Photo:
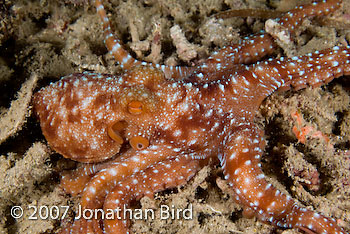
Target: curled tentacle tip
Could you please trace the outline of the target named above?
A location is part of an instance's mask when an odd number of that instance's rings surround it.
[[[123,145],[124,140],[122,136],[126,127],[127,127],[127,123],[124,121],[118,121],[112,124],[107,127],[107,132],[108,136],[112,139],[117,143],[121,145],[122,143]]]

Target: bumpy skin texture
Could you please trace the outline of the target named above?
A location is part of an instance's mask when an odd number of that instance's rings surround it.
[[[96,164],[88,164],[72,173],[63,174],[61,183],[67,192],[73,195],[81,194],[81,209],[115,208],[120,207],[145,195],[151,196],[155,191],[184,184],[196,171],[211,161],[219,161],[224,170],[225,179],[229,182],[236,195],[235,199],[243,206],[246,214],[253,214],[262,221],[283,228],[298,228],[302,230],[317,233],[346,233],[335,221],[322,215],[298,206],[291,197],[284,195],[265,180],[259,163],[264,147],[263,135],[253,121],[259,106],[266,97],[278,89],[301,88],[307,85],[318,86],[350,72],[350,47],[335,47],[305,56],[289,58],[271,59],[248,66],[243,64],[253,63],[272,52],[276,46],[272,37],[265,33],[244,41],[240,44],[221,49],[201,65],[189,68],[183,67],[173,67],[136,61],[122,48],[118,39],[113,36],[108,19],[101,2],[96,0],[96,9],[102,20],[107,48],[126,71],[122,76],[89,73],[73,74],[68,76],[36,93],[33,102],[35,111],[39,118],[43,133],[51,147],[64,156],[81,162],[100,163]],[[89,220],[79,219],[70,226],[62,229],[62,233],[128,233],[127,220]],[[340,6],[340,1],[330,0],[299,7],[277,21],[291,33],[304,17],[327,14]],[[119,153],[118,157],[112,157]]]

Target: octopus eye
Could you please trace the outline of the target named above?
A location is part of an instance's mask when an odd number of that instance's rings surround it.
[[[118,121],[108,126],[107,131],[108,136],[118,143],[118,144],[122,144],[124,141],[122,136],[127,125],[126,121]]]
[[[145,138],[140,136],[135,136],[137,137],[132,137],[129,142],[133,149],[137,150],[141,150],[147,148],[149,146],[149,142],[148,139]]]
[[[138,115],[142,113],[143,111],[143,104],[139,101],[130,101],[132,102],[128,103],[128,112],[131,114]]]

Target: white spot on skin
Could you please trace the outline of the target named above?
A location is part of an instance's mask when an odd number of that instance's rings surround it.
[[[117,170],[114,168],[112,168],[108,170],[109,174],[112,176],[116,176],[117,174]]]
[[[220,84],[219,83],[219,87],[222,92],[226,91],[225,90],[225,89],[224,85]]]
[[[233,161],[232,160],[236,157],[236,152],[233,152],[230,156],[229,160]]]
[[[176,137],[180,136],[182,132],[181,130],[177,130],[175,131],[174,131],[173,135]]]
[[[137,156],[133,156],[135,157],[132,157],[132,161],[137,162],[141,161],[139,160],[141,159]]]
[[[95,187],[90,187],[89,190],[93,195],[94,193],[95,195],[96,191]]]
[[[248,148],[244,148],[242,151],[244,153],[246,153],[250,150]]]

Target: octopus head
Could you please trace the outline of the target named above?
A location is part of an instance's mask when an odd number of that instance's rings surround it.
[[[155,115],[163,103],[153,90],[155,83],[148,79],[129,79],[132,77],[143,72],[139,69],[131,73],[127,73],[120,77],[88,73],[70,75],[42,89],[34,95],[33,102],[34,111],[39,119],[43,134],[51,147],[57,152],[68,158],[82,162],[100,162],[115,156],[120,150],[123,145],[130,146],[136,150],[144,149],[149,146],[155,120]]]

